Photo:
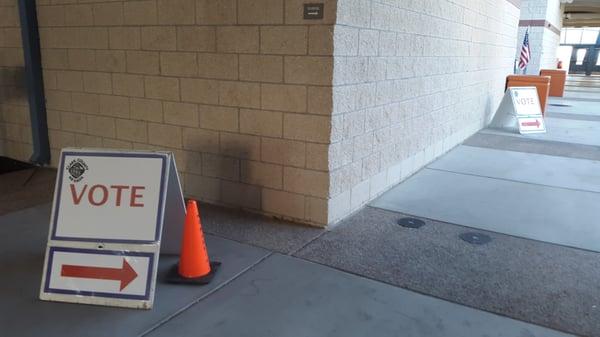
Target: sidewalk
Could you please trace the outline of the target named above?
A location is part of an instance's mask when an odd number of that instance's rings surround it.
[[[42,205],[0,217],[0,268],[3,276],[0,280],[0,325],[4,336],[112,336],[366,336],[456,336],[567,336],[548,329],[420,294],[292,256],[298,244],[323,244],[330,241],[311,241],[315,231],[285,224],[277,224],[280,242],[276,243],[281,253],[208,234],[207,241],[210,256],[224,264],[212,284],[205,287],[189,287],[166,284],[163,280],[166,271],[178,258],[171,256],[162,256],[159,267],[159,278],[154,309],[149,311],[47,302],[37,300],[46,236],[46,224],[50,209],[49,205]],[[213,218],[209,211],[204,218]],[[265,228],[275,225],[264,223]],[[254,229],[249,236],[257,235]]]
[[[410,288],[460,303],[561,330],[588,336],[600,336],[600,287],[597,281],[600,276],[600,229],[597,222],[600,216],[600,104],[600,92],[592,95],[590,89],[586,94],[589,99],[570,98],[572,91],[568,91],[565,98],[551,98],[546,117],[548,133],[523,136],[498,130],[485,129],[372,203],[373,207],[468,227],[490,236],[493,240],[476,251],[465,252],[448,249],[442,254],[451,254],[452,258],[442,262],[440,258],[430,258],[420,266],[430,266],[411,280],[414,284]],[[442,286],[422,286],[429,279],[439,279],[447,275]],[[596,81],[593,90],[600,88],[600,81]]]
[[[597,225],[600,212],[600,137],[599,102],[568,99],[551,99],[548,115],[549,134],[526,137],[485,129],[329,231],[304,227],[205,204],[200,208],[210,256],[224,264],[211,285],[204,287],[174,286],[162,281],[166,270],[178,259],[173,256],[161,256],[154,310],[144,311],[38,301],[38,296],[50,207],[45,199],[0,216],[0,336],[272,336],[563,336],[574,334],[600,337],[600,231]],[[462,234],[475,232],[478,237],[490,236],[491,241],[480,246],[460,240]],[[398,226],[398,220],[409,216],[424,220],[424,226],[417,229]]]

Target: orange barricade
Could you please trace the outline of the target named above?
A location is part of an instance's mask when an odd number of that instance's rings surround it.
[[[550,87],[550,77],[546,76],[528,75],[508,75],[506,82],[506,88],[511,87],[536,87],[540,101],[540,105],[543,113],[545,112],[546,105],[548,98]]]
[[[558,97],[563,97],[565,86],[567,74],[565,70],[542,69],[540,72],[540,76],[550,76],[550,89],[549,96]]]

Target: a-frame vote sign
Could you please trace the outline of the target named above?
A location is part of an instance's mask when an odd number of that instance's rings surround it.
[[[124,152],[81,149],[64,149],[61,153],[50,223],[50,227],[40,293],[40,299],[46,300],[150,309],[153,305],[159,253],[178,253],[185,212],[185,206],[173,154],[168,152]]]
[[[541,107],[536,87],[511,87],[508,88],[492,122],[491,121],[490,127],[517,131],[522,134],[538,133],[542,133],[546,132],[545,122],[542,114]]]

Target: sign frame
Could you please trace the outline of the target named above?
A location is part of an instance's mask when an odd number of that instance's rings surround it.
[[[185,203],[173,153],[164,151],[131,151],[99,149],[65,148],[60,152],[59,170],[57,175],[49,226],[48,238],[39,295],[40,300],[147,309],[152,309],[157,280],[160,253],[174,254],[179,252],[185,214]],[[154,180],[160,178],[160,182],[152,184],[154,196],[151,209],[156,215],[153,240],[147,240],[152,230],[147,231],[144,240],[95,237],[84,237],[56,235],[59,222],[65,220],[59,217],[61,206],[61,193],[69,193],[63,190],[63,184],[68,174],[66,164],[69,157],[93,157],[126,158],[130,160],[138,158],[147,158],[161,160],[160,164],[155,162],[153,170],[146,179]],[[112,278],[92,278],[60,274],[59,279],[74,277],[70,288],[53,288],[50,282],[56,282],[57,265],[62,262],[53,259],[57,252],[62,255],[63,263],[65,258],[77,260],[90,253],[91,262],[75,266],[90,269],[114,270],[119,268],[111,267],[95,266],[93,261],[111,260],[100,256],[123,256],[124,265],[132,263],[129,267],[133,269],[136,278],[144,276],[148,279],[131,281],[137,289],[137,294],[127,293],[129,283],[118,291],[93,291],[76,288],[78,284],[88,284],[109,285],[117,280]],[[140,274],[139,266],[146,266],[146,262],[140,265],[140,258],[148,258],[147,267],[143,267],[144,271]],[[104,169],[104,179],[114,174],[112,170]],[[144,296],[138,295],[141,291],[141,284],[145,284]],[[138,223],[147,228],[144,221]],[[62,263],[60,270],[66,265]],[[154,219],[150,214],[148,219]]]
[[[539,98],[536,87],[510,87],[509,89],[511,100],[513,104],[514,112],[517,116],[523,116],[542,115],[541,106]],[[518,99],[520,98],[518,96],[521,91],[529,92],[534,94],[535,98],[534,99],[535,104],[534,105],[535,112],[531,113],[523,113],[522,108],[523,110],[523,104],[519,103]]]
[[[160,195],[157,213],[157,220],[154,240],[129,240],[102,238],[91,238],[65,237],[56,235],[58,218],[60,207],[60,201],[62,190],[63,174],[58,174],[57,182],[52,210],[50,240],[89,242],[95,242],[100,241],[108,243],[139,244],[149,244],[160,240],[166,197],[165,192],[167,179],[166,175],[166,163],[169,159],[167,154],[150,153],[146,154],[141,153],[137,154],[125,152],[117,155],[114,151],[104,152],[99,151],[85,152],[62,151],[59,172],[64,172],[66,156],[99,157],[114,157],[137,158],[158,158],[162,159],[160,190]]]
[[[541,111],[541,107],[539,104],[539,99],[536,87],[508,87],[498,108],[488,127],[499,129],[508,130],[522,135],[538,133],[544,133],[547,131],[545,125],[544,117]],[[535,95],[537,103],[537,109],[531,114],[525,114],[517,108],[519,105],[515,99],[517,98],[515,93],[521,90],[531,91]],[[522,119],[532,119],[534,118],[539,122],[540,128],[533,130],[528,130],[522,127],[521,122]]]
[[[51,269],[48,268],[45,273],[45,281],[43,287],[44,293],[52,293],[66,295],[73,295],[112,298],[125,299],[150,300],[152,277],[148,277],[146,281],[146,291],[144,295],[128,295],[130,294],[117,295],[113,293],[101,292],[93,292],[82,290],[68,290],[54,289],[50,287],[50,277]],[[96,250],[84,248],[78,248],[57,246],[49,247],[48,266],[51,266],[53,262],[55,252],[63,252],[89,254],[125,256],[141,256],[149,258],[149,264],[148,275],[152,275],[154,272],[154,261],[155,257],[153,253],[149,252],[128,252],[120,250]]]

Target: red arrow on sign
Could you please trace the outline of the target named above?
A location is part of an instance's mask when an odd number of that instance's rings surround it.
[[[536,118],[535,122],[524,122],[523,121],[522,126],[536,126],[538,129],[540,125],[539,119],[538,121]]]
[[[128,262],[123,258],[123,263],[121,268],[92,267],[90,266],[63,265],[61,269],[61,276],[66,277],[83,278],[120,281],[120,290],[122,290],[138,276],[138,275]]]

